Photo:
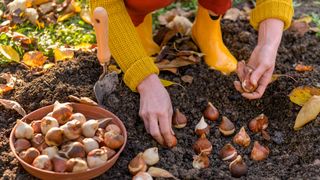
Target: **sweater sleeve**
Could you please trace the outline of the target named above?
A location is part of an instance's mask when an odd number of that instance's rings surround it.
[[[159,70],[156,66],[153,59],[147,55],[139,39],[139,37],[131,20],[126,10],[123,0],[90,0],[90,5],[91,13],[97,7],[101,7],[105,8],[108,13],[109,19],[109,45],[111,53],[120,67],[124,73],[124,81],[129,88],[133,91],[136,91],[136,87],[148,76],[151,74],[159,74]]]
[[[294,14],[294,12],[292,0],[257,0],[256,2],[256,6],[254,10],[252,10],[250,17],[250,24],[257,30],[258,30],[260,22],[261,22],[269,18],[274,18],[282,20],[284,23],[284,28],[285,30],[289,28],[290,27],[292,18]]]

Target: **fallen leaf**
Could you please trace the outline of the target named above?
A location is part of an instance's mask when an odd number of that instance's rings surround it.
[[[17,62],[20,62],[20,57],[16,50],[14,50],[11,46],[1,45],[0,46],[0,53],[4,56],[9,60]]]
[[[189,75],[185,75],[181,77],[181,79],[183,82],[191,84],[193,81],[193,77]]]
[[[318,27],[312,27],[311,26],[310,31],[317,33],[320,32],[320,28]]]
[[[261,131],[262,136],[265,140],[270,141],[271,139],[271,138],[268,132],[264,130]]]
[[[26,114],[25,110],[22,108],[20,104],[16,102],[11,100],[1,99],[0,100],[0,104],[2,104],[5,108],[10,109],[12,109],[18,112],[21,116],[25,116]]]
[[[312,22],[312,17],[310,16],[306,16],[302,17],[296,20],[298,22],[304,22],[308,24],[311,22]]]
[[[45,64],[43,67],[44,70],[47,70],[53,67],[54,66],[56,65],[53,63],[47,63],[49,64]]]
[[[271,83],[277,80],[281,77],[286,77],[291,79],[296,82],[298,81],[292,77],[292,76],[284,74],[273,74],[271,78],[271,82],[269,83]]]
[[[17,80],[17,79],[10,74],[6,73],[4,73],[0,75],[0,78],[4,79],[6,82],[6,84],[0,84],[0,94],[10,91],[13,89]]]
[[[27,7],[27,1],[25,0],[15,0],[13,1],[8,4],[7,3],[7,7],[10,13],[11,14],[18,9],[22,10],[23,12]]]
[[[233,20],[231,21],[236,21],[240,15],[241,13],[241,11],[237,8],[230,8],[225,14],[223,18],[224,19]]]
[[[23,34],[16,32],[14,32],[12,36],[12,40],[15,41],[22,42],[20,43],[27,44],[31,44],[32,42],[32,40],[28,37]]]
[[[311,71],[313,70],[313,66],[309,66],[300,64],[298,64],[295,66],[295,70],[298,72],[302,72]]]
[[[158,63],[156,63],[157,67],[161,70],[164,69],[173,68],[177,68],[185,66],[192,64],[194,64],[196,63],[188,59],[186,59],[183,57],[177,57],[177,58],[171,61],[165,60],[163,60]],[[161,62],[163,61],[167,62],[165,63]]]
[[[86,51],[92,51],[93,50],[95,45],[89,44],[91,43],[87,43],[81,42],[83,43],[74,46],[73,49],[77,51],[79,50]]]
[[[63,15],[60,15],[57,20],[57,22],[62,22],[76,15],[76,13],[75,12],[71,12]]]
[[[311,97],[315,95],[319,96],[320,94],[320,88],[315,87],[311,86],[301,86],[294,89],[293,89],[289,95],[290,100],[294,103],[298,105],[303,106]]]
[[[161,71],[168,71],[174,74],[177,74],[178,70],[178,68],[163,68],[165,69],[161,69]]]
[[[74,52],[73,50],[68,48],[65,48],[61,47],[63,48],[58,48],[54,49],[54,52],[55,62],[60,61],[67,60],[65,59],[70,59],[74,57]]]
[[[173,20],[167,24],[167,27],[176,31],[184,35],[191,35],[191,31],[192,25],[191,21],[187,18],[182,16],[175,16]]]
[[[51,0],[32,0],[32,5],[34,5],[34,6],[43,4],[48,2]]]
[[[81,12],[81,5],[78,1],[77,3],[76,0],[71,0],[71,1],[68,5],[63,13],[63,14],[67,14],[73,12],[73,13],[77,13]]]
[[[154,167],[150,167],[147,172],[148,173],[153,177],[168,178],[172,178],[176,180],[177,180],[179,179],[174,176],[169,172],[168,171],[161,168]]]
[[[320,96],[318,96],[314,95],[304,104],[299,112],[295,121],[294,130],[298,130],[300,129],[306,124],[310,122],[316,118],[320,112]]]
[[[68,97],[70,100],[84,104],[95,106],[99,105],[94,101],[87,97],[81,97],[79,98],[75,96],[71,95],[68,96]]]
[[[162,47],[166,45],[173,37],[176,37],[174,36],[178,33],[177,32],[176,30],[172,30],[172,29],[165,34],[160,46]]]
[[[48,13],[52,11],[55,7],[56,3],[55,5],[55,2],[50,2],[42,4],[41,4],[38,9],[43,15]]]
[[[177,84],[177,83],[167,80],[161,79],[160,80],[163,86],[167,87]]]
[[[92,25],[93,24],[92,21],[90,14],[90,12],[88,8],[85,8],[81,10],[80,15],[81,19],[87,23]]]
[[[23,57],[23,63],[32,68],[39,67],[43,65],[47,59],[48,57],[45,56],[42,52],[38,51],[30,51],[26,53],[25,53]]]
[[[113,72],[117,72],[115,73],[120,74],[122,72],[121,69],[120,69],[115,65],[109,65],[108,67],[108,71]]]
[[[27,8],[24,12],[24,14],[32,24],[37,25],[37,21],[39,17],[39,15],[36,9],[32,8]]]
[[[290,31],[294,32],[300,36],[303,36],[307,31],[308,33],[310,26],[309,28],[309,24],[305,22],[300,22],[295,20],[295,22],[294,20],[291,24],[291,28],[290,26],[289,31]]]

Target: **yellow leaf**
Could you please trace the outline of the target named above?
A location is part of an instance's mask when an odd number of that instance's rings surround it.
[[[318,88],[310,86],[301,86],[292,90],[292,91],[289,95],[290,99],[292,102],[301,106],[305,104],[313,95],[320,95],[320,88]]]
[[[65,59],[70,59],[74,57],[74,51],[70,49],[64,48],[58,48],[54,49],[54,52],[55,62],[60,61],[67,60]]]
[[[113,72],[117,72],[115,73],[120,74],[122,72],[121,69],[120,69],[115,65],[109,65],[108,67],[108,71]]]
[[[86,9],[82,9],[80,13],[80,15],[81,19],[87,23],[92,25],[92,20],[90,14],[90,10],[89,12],[88,8],[84,8]]]
[[[57,20],[57,22],[62,22],[74,16],[75,15],[77,14],[75,12],[71,12],[63,15],[60,15]]]
[[[80,50],[89,51],[93,49],[93,45],[89,43],[82,43],[78,45],[76,45],[72,48],[75,50]]]
[[[20,57],[16,50],[11,47],[12,46],[0,45],[0,53],[8,59],[12,61],[19,62],[20,62]]]
[[[301,22],[304,22],[308,24],[312,21],[312,17],[310,16],[306,16],[302,17],[295,21]]]
[[[44,70],[46,70],[51,68],[56,64],[52,63],[47,63],[49,64],[45,64],[43,67]]]
[[[294,130],[298,130],[300,129],[306,124],[310,122],[316,118],[320,112],[320,96],[312,96],[303,106],[299,112],[296,119],[294,127]]]
[[[39,5],[49,2],[49,0],[32,0],[32,5],[36,5],[34,6]]]
[[[23,63],[33,68],[42,66],[47,59],[47,58],[42,52],[38,51],[30,51],[26,53],[25,53],[23,57]]]
[[[160,80],[164,87],[165,86],[166,87],[176,84],[176,83],[168,80],[160,79]]]

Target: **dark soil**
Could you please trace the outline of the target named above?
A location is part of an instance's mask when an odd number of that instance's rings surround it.
[[[139,95],[130,91],[122,81],[118,86],[118,90],[105,99],[104,104],[106,108],[118,116],[124,123],[128,131],[128,142],[125,149],[116,164],[107,172],[96,179],[130,179],[131,177],[127,169],[128,162],[138,153],[149,147],[158,146],[160,150],[160,161],[156,166],[166,169],[176,176],[182,179],[231,179],[227,163],[222,161],[218,156],[218,152],[224,144],[232,141],[232,137],[224,138],[217,128],[221,118],[216,122],[207,122],[212,126],[209,138],[213,145],[213,153],[210,157],[211,164],[208,169],[199,170],[192,168],[192,161],[195,154],[191,147],[198,137],[194,133],[194,127],[199,120],[208,101],[212,102],[219,110],[221,114],[227,116],[235,123],[237,131],[244,125],[252,140],[257,140],[270,148],[271,153],[267,160],[259,162],[254,162],[249,158],[253,143],[247,148],[235,146],[244,159],[249,169],[247,176],[242,178],[255,179],[262,178],[296,179],[320,179],[320,117],[299,131],[293,131],[293,124],[300,107],[290,102],[288,95],[292,89],[301,85],[320,86],[320,39],[316,38],[314,34],[308,33],[303,37],[299,37],[289,32],[285,32],[281,46],[278,54],[275,73],[292,76],[296,81],[286,77],[281,77],[270,85],[263,97],[259,100],[250,101],[243,98],[233,87],[233,81],[237,79],[235,75],[225,76],[213,70],[209,70],[203,62],[179,69],[179,73],[175,75],[164,72],[161,77],[180,83],[184,88],[176,85],[167,88],[170,94],[174,108],[178,108],[190,119],[186,128],[174,130],[178,139],[178,146],[172,149],[167,149],[159,146],[145,131],[143,124],[138,115],[139,105]],[[40,76],[33,75],[19,65],[0,68],[0,72],[10,72],[20,80],[14,91],[5,94],[3,98],[14,100],[18,102],[29,112],[53,103],[57,100],[64,102],[68,101],[68,95],[85,96],[95,99],[92,89],[101,72],[101,69],[94,54],[86,53],[79,53],[75,60],[60,63],[46,73]],[[0,105],[0,175],[5,179],[33,179],[19,164],[9,148],[8,139],[11,129],[14,125],[17,118],[21,118],[15,111],[6,110]],[[223,36],[226,44],[237,59],[248,59],[256,43],[257,34],[250,26],[247,21],[232,22],[223,20]],[[249,120],[262,113],[266,114],[269,118],[270,123],[267,130],[271,136],[271,141],[264,140],[260,135],[251,133],[247,127]],[[301,63],[315,67],[313,72],[298,73],[294,69],[294,63]],[[191,84],[184,83],[180,78],[184,75],[191,75],[194,79]]]

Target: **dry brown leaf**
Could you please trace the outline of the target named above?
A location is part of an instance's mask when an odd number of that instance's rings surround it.
[[[0,45],[0,53],[8,59],[12,61],[19,62],[20,62],[20,57],[16,50],[11,47],[12,46]]]
[[[65,48],[61,47],[63,48],[58,48],[54,49],[54,52],[55,62],[60,61],[67,60],[65,59],[70,59],[74,57],[74,52],[73,50],[68,48]]]
[[[81,10],[80,15],[81,19],[87,23],[92,25],[93,24],[92,21],[90,14],[90,12],[88,8],[85,8]]]
[[[295,70],[298,72],[302,72],[311,71],[313,70],[313,66],[309,66],[300,64],[298,64],[295,66]]]
[[[295,121],[294,130],[298,130],[300,129],[306,124],[310,122],[316,118],[320,112],[320,96],[312,96],[303,106],[299,112]]]
[[[10,91],[13,89],[17,80],[17,79],[10,74],[6,73],[4,73],[0,75],[0,78],[4,79],[6,82],[6,84],[0,84],[0,94]]]
[[[290,28],[288,29],[293,32],[294,32],[300,36],[303,36],[307,31],[308,33],[310,26],[309,28],[309,24],[303,21],[299,22],[301,21],[294,20],[296,21],[293,21]]]
[[[223,18],[224,19],[233,20],[231,21],[236,21],[241,14],[241,11],[237,8],[230,8],[225,14]]]
[[[292,77],[292,76],[284,74],[273,74],[271,78],[271,82],[269,83],[271,83],[277,80],[281,77],[286,77],[291,79],[296,82],[298,81]]]
[[[194,62],[187,60],[184,59],[180,57],[177,58],[171,61],[166,60],[162,60],[168,63],[163,63],[162,61],[158,63],[156,63],[157,67],[161,70],[164,69],[173,68],[177,68],[185,66],[192,64],[196,64]]]
[[[26,53],[25,53],[23,57],[23,63],[32,68],[39,67],[43,65],[47,59],[48,57],[45,56],[42,52],[38,51],[30,51]]]
[[[181,77],[181,79],[183,82],[191,84],[193,81],[193,77],[189,75],[185,75]]]
[[[32,42],[32,40],[28,37],[23,34],[16,32],[14,32],[12,36],[12,40],[15,41],[22,42],[20,43],[27,44],[31,44]]]
[[[163,68],[165,69],[161,69],[161,71],[168,71],[174,74],[177,74],[178,70],[178,68]]]
[[[25,110],[22,108],[20,104],[16,102],[11,100],[1,99],[0,100],[0,104],[2,104],[5,108],[10,109],[12,109],[18,112],[21,116],[25,116],[26,114]]]
[[[315,87],[311,86],[301,86],[294,89],[293,89],[289,95],[290,100],[294,103],[301,106],[305,104],[311,97],[315,95],[318,96],[320,95],[320,88]]]
[[[34,6],[39,5],[49,2],[51,0],[32,0],[32,5],[36,5]]]
[[[37,25],[37,21],[39,17],[39,15],[36,9],[32,8],[27,8],[24,12],[24,14],[33,25]]]
[[[7,7],[11,15],[14,11],[15,11],[19,9],[23,11],[27,8],[28,4],[29,3],[25,0],[15,0],[11,2],[7,5]]]
[[[79,98],[75,96],[71,95],[68,96],[68,97],[70,100],[84,104],[95,106],[99,105],[94,101],[87,97],[81,97]]]
[[[173,20],[167,24],[167,27],[176,31],[184,35],[190,35],[191,33],[192,24],[190,20],[188,18],[181,16],[175,16]]]
[[[55,5],[55,2],[50,2],[42,4],[41,4],[38,9],[43,15],[48,13],[52,11],[55,7],[56,3]]]
[[[171,30],[167,32],[164,37],[162,41],[160,46],[162,47],[166,45],[173,37],[176,37],[174,36],[178,33],[177,32],[176,30]]]
[[[147,172],[153,177],[168,178],[172,178],[176,180],[177,180],[179,179],[174,176],[169,172],[168,171],[161,168],[154,167],[150,167]]]
[[[262,136],[265,140],[270,141],[271,139],[271,138],[268,132],[264,130],[261,131]]]

